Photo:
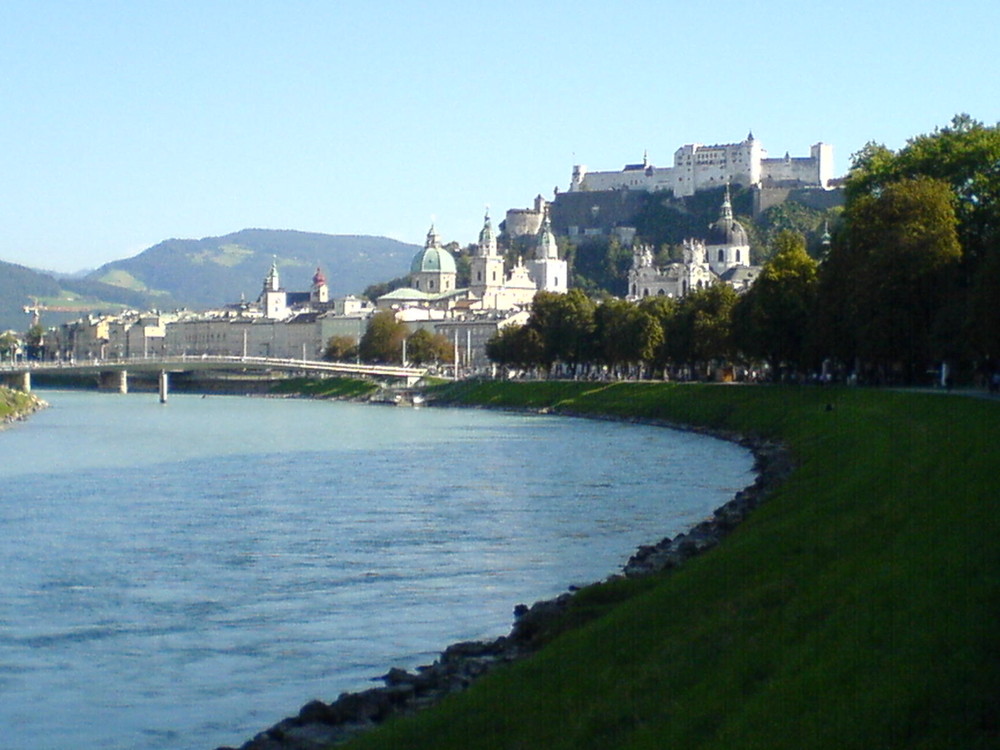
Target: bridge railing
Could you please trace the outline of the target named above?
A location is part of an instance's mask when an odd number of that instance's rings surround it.
[[[0,364],[0,372],[81,371],[131,369],[151,369],[194,366],[198,369],[213,369],[213,365],[223,369],[276,369],[321,372],[335,372],[413,378],[426,374],[427,368],[419,367],[388,365],[374,365],[316,360],[251,356],[193,355],[183,354],[170,356],[123,358],[93,358],[73,360],[5,362]]]

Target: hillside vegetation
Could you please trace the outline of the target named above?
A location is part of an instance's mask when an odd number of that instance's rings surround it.
[[[290,291],[308,291],[317,265],[322,268],[327,278],[331,296],[358,294],[368,285],[405,273],[418,247],[383,237],[332,235],[285,230],[247,229],[226,236],[198,239],[168,239],[131,258],[106,264],[89,275],[88,279],[160,295],[196,309],[238,301],[242,296],[256,300],[272,261],[276,261],[283,287]]]
[[[26,331],[32,318],[24,312],[24,306],[32,304],[37,299],[41,304],[51,308],[62,308],[42,312],[42,323],[46,328],[81,316],[92,310],[111,312],[127,307],[142,309],[158,306],[162,299],[152,297],[139,291],[84,279],[57,279],[51,275],[19,265],[0,261],[0,330]]]
[[[779,439],[792,449],[799,466],[784,486],[719,546],[676,571],[644,579],[600,585],[580,592],[570,615],[590,622],[558,636],[533,657],[497,671],[432,710],[389,723],[347,745],[354,750],[445,748],[745,749],[997,748],[1000,731],[995,709],[1000,703],[1000,570],[997,457],[1000,434],[1000,403],[940,394],[851,389],[547,382],[532,384],[461,384],[445,388],[440,397],[457,403],[663,419]]]

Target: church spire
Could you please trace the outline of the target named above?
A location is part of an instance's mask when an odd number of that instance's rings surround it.
[[[497,241],[491,223],[488,206],[485,211],[484,224],[479,236],[479,244],[478,249],[481,256],[489,257],[496,256],[498,252]]]
[[[440,238],[436,230],[433,221],[428,232],[426,240],[425,248],[436,248],[441,246],[440,242]]]
[[[720,216],[720,221],[732,221],[733,217],[732,206],[731,202],[729,184],[726,184],[724,199],[722,205]]]
[[[264,282],[264,291],[279,291],[280,287],[280,281],[276,261],[276,256],[272,256],[272,263]]]
[[[554,234],[552,230],[548,213],[546,210],[543,220],[541,228],[539,232],[536,253],[536,260],[558,259],[558,248]]]

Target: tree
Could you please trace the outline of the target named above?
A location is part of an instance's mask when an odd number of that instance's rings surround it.
[[[531,369],[543,365],[544,351],[542,339],[537,330],[527,325],[519,326],[510,325],[502,329],[486,343],[486,353],[490,360],[501,365]]]
[[[33,360],[44,359],[45,355],[44,351],[45,347],[44,343],[45,329],[41,325],[36,323],[29,328],[25,336],[25,351],[27,358]]]
[[[731,314],[738,296],[731,286],[719,283],[691,293],[680,300],[678,312],[670,321],[666,336],[667,355],[674,364],[707,364],[714,360],[730,359],[732,351],[731,328]]]
[[[445,336],[420,328],[415,331],[406,339],[407,345],[407,359],[410,363],[418,365],[437,362],[454,362],[454,347]]]
[[[592,361],[595,304],[580,289],[573,289],[564,294],[541,291],[534,296],[531,316],[527,325],[538,333],[542,344],[543,354],[541,364],[550,370],[557,361],[567,364],[575,371],[580,363]]]
[[[6,331],[0,335],[0,359],[7,358],[13,360],[19,348],[20,341],[17,335],[14,331]]]
[[[381,311],[372,316],[364,333],[359,343],[359,351],[361,359],[368,362],[394,363],[399,364],[402,360],[402,345],[407,333],[406,325],[396,320],[395,315],[392,311]]]
[[[358,355],[358,345],[352,337],[348,336],[337,335],[331,337],[327,342],[323,354],[323,358],[328,361],[346,361],[355,359]]]
[[[669,332],[675,329],[675,320],[678,314],[678,303],[675,298],[657,295],[643,298],[638,303],[639,309],[654,319],[660,330],[660,339],[649,361],[654,368],[665,370],[671,359],[669,352]]]
[[[957,234],[957,224],[950,187],[940,180],[920,177],[886,184],[880,190],[855,197],[845,212],[847,234],[831,252],[832,265],[824,264],[824,275],[834,271],[846,275],[846,283],[838,289],[853,297],[852,303],[841,311],[856,331],[856,355],[876,366],[885,378],[894,367],[901,367],[906,378],[912,381],[937,353],[932,345],[932,331],[948,294],[955,289],[954,276],[962,256]],[[829,309],[844,300],[835,297],[821,299]],[[826,292],[838,285],[825,286]]]
[[[733,334],[737,348],[747,355],[764,359],[770,363],[774,371],[778,371],[784,362],[792,366],[801,365],[806,355],[806,347],[816,303],[818,281],[817,264],[806,252],[805,238],[797,232],[782,230],[775,239],[773,252],[755,283],[738,301],[733,310]]]
[[[647,309],[636,304],[616,299],[610,299],[598,306],[595,312],[595,339],[597,347],[596,357],[613,368],[641,363],[653,363],[663,339],[663,330],[657,317]]]
[[[962,248],[962,257],[949,295],[948,308],[940,313],[953,321],[950,325],[939,324],[938,339],[951,339],[952,349],[958,341],[968,342],[974,349],[965,355],[992,358],[1000,357],[1000,306],[995,304],[996,288],[992,276],[1000,265],[1000,170],[1000,126],[987,126],[964,113],[954,116],[949,126],[910,139],[898,153],[871,143],[854,156],[854,164],[847,183],[848,205],[863,196],[877,197],[888,186],[902,180],[929,177],[945,182],[949,186],[955,209],[957,236]]]

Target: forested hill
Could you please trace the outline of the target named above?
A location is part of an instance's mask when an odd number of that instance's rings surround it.
[[[107,264],[88,275],[88,279],[132,290],[161,293],[193,308],[215,306],[239,300],[243,294],[247,299],[257,299],[273,258],[277,263],[282,286],[289,291],[308,291],[317,266],[321,267],[328,281],[331,296],[361,293],[368,285],[405,274],[418,247],[384,237],[322,234],[285,230],[247,229],[225,236],[199,239],[169,239],[154,246],[132,258]]]
[[[145,294],[84,279],[56,279],[52,275],[8,262],[0,261],[0,330],[26,331],[31,322],[31,317],[24,312],[24,307],[39,302],[46,308],[42,312],[42,324],[48,327],[59,324],[97,310],[105,311],[118,310],[124,307],[143,309],[172,303],[169,297],[153,298]]]

